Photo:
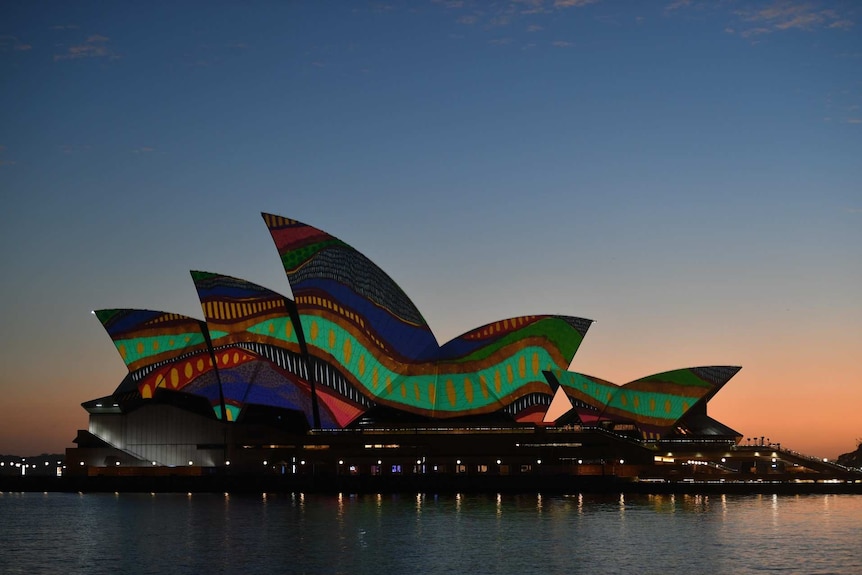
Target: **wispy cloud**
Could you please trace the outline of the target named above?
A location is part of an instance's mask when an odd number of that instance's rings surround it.
[[[436,4],[440,4],[447,8],[453,9],[457,9],[462,8],[464,4],[463,0],[432,0],[432,2]]]
[[[853,117],[851,118],[847,118],[844,123],[853,124],[862,124],[862,118]]]
[[[672,2],[665,7],[665,11],[671,11],[686,7],[691,4],[691,0],[676,0]]]
[[[79,152],[84,151],[88,151],[91,147],[88,145],[64,144],[59,146],[62,153],[66,155],[70,155]]]
[[[510,44],[512,42],[512,38],[508,37],[505,37],[501,38],[497,38],[489,40],[488,43],[492,45],[498,45],[496,46],[506,45]]]
[[[512,0],[512,6],[514,10],[523,14],[536,14],[548,11],[544,6],[544,0]]]
[[[460,15],[456,17],[455,22],[464,25],[480,25],[484,28],[502,27],[518,23],[520,19],[526,16],[549,14],[573,8],[578,8],[601,2],[603,0],[505,0],[497,2],[479,2],[463,0],[432,0],[432,3],[452,11],[460,11]],[[545,29],[540,24],[532,23],[527,26],[527,32],[537,32]]]
[[[832,9],[821,9],[812,3],[793,0],[777,0],[771,4],[754,9],[748,8],[736,11],[735,15],[745,23],[748,23],[754,27],[741,31],[740,35],[744,37],[787,30],[812,30],[820,28],[847,29],[855,25],[850,19]]]
[[[556,8],[560,8],[581,7],[601,1],[599,0],[555,0],[553,6]]]
[[[55,30],[74,30],[79,28],[78,25],[74,24],[63,24],[61,25],[54,25],[50,27],[50,29]]]
[[[118,59],[120,56],[113,52],[110,47],[110,38],[98,34],[89,36],[83,43],[74,45],[68,47],[65,53],[54,55],[54,61],[69,60],[87,58],[99,58]]]
[[[154,152],[155,150],[154,148],[147,146],[142,146],[137,148],[136,147],[133,151],[137,154],[148,154]]]
[[[22,42],[18,37],[10,35],[0,35],[0,51],[9,51],[9,50],[21,52],[33,49],[31,44]]]
[[[747,38],[764,34],[768,34],[772,31],[768,28],[762,27],[752,28],[741,31],[740,34],[743,38]]]
[[[565,48],[574,46],[575,45],[571,42],[560,40],[556,40],[551,43],[553,47],[561,48]]]

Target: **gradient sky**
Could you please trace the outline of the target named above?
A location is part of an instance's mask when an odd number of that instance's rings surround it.
[[[228,273],[290,295],[289,285],[260,214],[261,210],[299,219],[346,240],[386,270],[412,297],[441,342],[482,324],[519,314],[556,313],[596,319],[571,368],[621,384],[660,371],[696,365],[741,365],[744,369],[709,403],[709,413],[749,437],[762,436],[802,452],[829,457],[854,449],[862,430],[862,5],[852,1],[627,2],[588,0],[219,3],[4,2],[0,6],[0,298],[0,453],[62,452],[88,420],[80,402],[111,394],[127,370],[90,309],[139,306],[202,317],[189,269]]]

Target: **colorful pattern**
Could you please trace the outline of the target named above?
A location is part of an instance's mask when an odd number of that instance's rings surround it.
[[[365,256],[342,241],[316,228],[280,216],[262,214],[274,240],[291,286],[297,308],[302,315],[324,310],[352,332],[361,333],[381,347],[383,352],[401,361],[432,358],[439,346],[436,339],[414,304],[391,278]]]
[[[192,274],[206,321],[159,311],[115,309],[95,311],[131,373],[116,393],[136,389],[143,399],[151,398],[160,388],[203,396],[210,401],[216,416],[232,422],[242,417],[244,406],[258,404],[303,412],[310,426],[346,427],[370,408],[380,405],[431,418],[450,418],[498,412],[522,422],[553,423],[565,410],[569,399],[583,421],[634,423],[647,439],[666,435],[695,405],[707,401],[738,371],[738,367],[704,367],[672,371],[643,378],[622,386],[566,370],[590,326],[592,320],[556,315],[520,316],[499,321],[471,330],[440,346],[419,311],[397,284],[370,260],[344,242],[320,230],[283,217],[263,214],[284,266],[295,300],[238,278],[194,270]],[[565,392],[555,398],[551,416],[552,388]]]
[[[537,393],[550,397],[551,391],[541,372],[548,369],[565,369],[569,365],[591,322],[585,319],[548,315],[519,317],[496,322],[468,332],[440,347],[418,310],[394,281],[363,255],[342,241],[320,230],[290,219],[263,214],[279,253],[294,294],[302,328],[310,353],[324,358],[328,364],[338,367],[345,379],[374,402],[438,419],[497,411],[527,395]]]
[[[132,373],[145,368],[160,365],[185,355],[189,355],[207,349],[205,324],[199,320],[181,315],[149,310],[129,309],[107,309],[94,312],[113,341],[124,362]]]
[[[291,319],[288,307],[291,302],[284,296],[275,292],[241,279],[219,274],[197,271],[191,273],[199,297],[206,322],[211,334],[213,347],[242,343],[255,343],[280,347],[300,354],[298,335]]]
[[[236,363],[229,369],[220,365],[221,392],[229,415],[232,408],[237,413],[249,402],[303,411],[310,426],[315,424],[311,384],[299,374],[304,366],[298,333],[291,318],[292,302],[282,295],[242,279],[208,272],[191,271],[209,330],[220,335],[212,338],[212,347],[225,357],[247,357],[253,367],[236,368]],[[326,428],[342,426],[350,421],[340,408],[335,415],[328,405],[318,408],[319,426]],[[188,389],[216,401],[210,388],[193,387]],[[294,374],[279,367],[282,357],[285,368],[293,367]],[[273,362],[264,359],[264,355],[274,357]]]
[[[714,366],[674,370],[642,378],[621,386],[590,376],[569,371],[551,370],[547,374],[550,380],[561,385],[568,396],[586,407],[578,411],[585,423],[604,420],[635,423],[645,438],[652,439],[666,435],[683,416],[699,402],[710,398],[739,371],[740,367],[724,366]]]

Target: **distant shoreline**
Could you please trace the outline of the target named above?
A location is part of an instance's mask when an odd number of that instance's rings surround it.
[[[754,481],[748,482],[658,482],[636,481],[607,477],[602,478],[561,476],[527,477],[351,477],[301,478],[278,476],[256,476],[252,475],[196,477],[178,476],[158,477],[26,477],[14,476],[0,477],[0,492],[70,492],[93,493],[121,492],[128,493],[225,493],[280,493],[299,492],[331,494],[344,493],[494,493],[502,492],[517,493],[539,492],[547,494],[600,493],[667,494],[770,494],[791,495],[814,494],[862,494],[862,482],[825,482],[811,483]]]

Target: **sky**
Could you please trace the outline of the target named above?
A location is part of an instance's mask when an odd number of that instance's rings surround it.
[[[88,422],[81,402],[110,394],[128,372],[91,310],[116,307],[147,308],[203,317],[188,270],[205,270],[240,277],[290,296],[290,288],[260,211],[292,217],[338,236],[371,258],[410,295],[441,342],[488,322],[517,315],[552,313],[595,319],[570,368],[620,384],[673,368],[736,364],[743,368],[708,405],[709,414],[749,437],[763,437],[804,453],[830,458],[855,449],[862,431],[862,5],[853,1],[662,1],[562,0],[359,2],[39,2],[8,0],[0,3],[0,399],[0,454],[61,453]]]

